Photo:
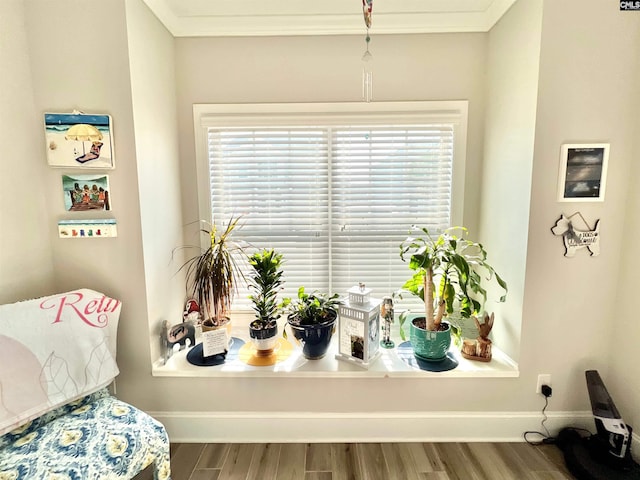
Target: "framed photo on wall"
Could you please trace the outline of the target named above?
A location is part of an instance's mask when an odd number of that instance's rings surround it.
[[[104,114],[84,114],[79,112],[67,113],[44,113],[46,147],[48,164],[53,167],[110,169],[114,168],[112,124],[111,116]]]
[[[111,200],[108,175],[97,173],[93,175],[62,175],[62,185],[65,211],[76,212],[94,210],[111,210]]]
[[[561,150],[560,167],[558,189],[558,202],[599,202],[604,201],[608,158],[610,144],[563,144]]]

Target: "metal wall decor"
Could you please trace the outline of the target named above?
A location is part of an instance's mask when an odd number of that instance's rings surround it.
[[[600,252],[599,218],[592,229],[579,211],[567,217],[563,213],[551,229],[552,233],[557,236],[562,236],[565,249],[564,257],[574,257],[577,251],[584,248],[588,250],[591,256],[597,256]],[[577,216],[581,219],[586,229],[576,229],[572,219]]]

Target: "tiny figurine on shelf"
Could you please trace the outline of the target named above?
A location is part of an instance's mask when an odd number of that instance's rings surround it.
[[[494,312],[489,316],[486,312],[482,323],[481,324],[475,315],[473,318],[480,334],[476,340],[466,339],[464,340],[461,353],[463,357],[467,359],[485,362],[489,362],[492,357],[492,350],[491,352],[492,342],[488,337],[494,322]]]
[[[195,345],[195,329],[194,325],[190,322],[183,322],[183,323],[175,325],[170,329],[167,338],[168,343],[171,349],[176,343],[181,345],[180,349],[185,348],[188,339],[190,343],[189,346],[192,347]]]
[[[393,299],[390,297],[384,297],[381,304],[381,316],[384,320],[383,329],[382,339],[379,344],[384,348],[388,349],[392,348],[396,345],[390,338],[391,323],[393,323],[394,316]]]
[[[187,300],[183,314],[183,321],[187,322],[187,321],[191,322],[195,325],[200,325],[202,318],[198,302],[194,299]]]
[[[172,356],[175,345],[180,345],[179,351],[188,347],[190,348],[195,346],[195,327],[192,322],[186,321],[175,325],[169,328],[169,323],[165,320],[162,325],[162,340],[164,348],[163,355],[165,364],[170,357]]]

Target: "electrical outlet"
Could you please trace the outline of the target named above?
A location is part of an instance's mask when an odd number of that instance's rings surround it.
[[[538,376],[536,389],[536,393],[541,394],[541,389],[542,385],[547,385],[551,387],[552,386],[551,381],[551,375],[549,374],[539,374]]]

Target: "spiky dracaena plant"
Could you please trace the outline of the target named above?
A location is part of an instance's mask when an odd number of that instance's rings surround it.
[[[253,293],[249,297],[253,304],[253,309],[257,318],[250,325],[256,329],[264,329],[273,327],[282,314],[284,308],[288,303],[286,300],[279,303],[277,297],[284,283],[282,278],[283,272],[282,267],[283,259],[283,255],[274,251],[274,249],[264,249],[255,253],[248,258],[248,262],[253,269],[253,274],[248,278],[249,287]]]
[[[488,274],[487,280],[494,278],[504,292],[499,302],[505,302],[508,286],[487,261],[487,253],[482,245],[467,239],[467,229],[463,227],[453,227],[446,230],[436,238],[432,237],[427,229],[415,227],[417,234],[408,237],[400,246],[400,256],[403,261],[408,261],[410,269],[416,273],[403,285],[402,289],[420,297],[425,303],[426,329],[433,331],[438,329],[444,317],[454,312],[454,307],[458,308],[462,317],[467,318],[480,312],[488,294],[482,284],[483,278],[480,273],[484,269]],[[400,321],[401,325],[406,318],[406,314]]]
[[[214,224],[209,225],[209,229],[200,230],[209,236],[209,243],[207,247],[201,250],[200,254],[195,256],[183,264],[181,268],[186,268],[187,285],[192,296],[198,299],[201,309],[207,318],[215,327],[226,323],[228,319],[227,315],[237,291],[238,283],[244,279],[240,263],[242,258],[246,258],[243,245],[233,240],[232,235],[235,229],[239,227],[238,223],[241,217],[232,216],[224,228],[220,229]]]

